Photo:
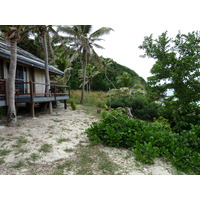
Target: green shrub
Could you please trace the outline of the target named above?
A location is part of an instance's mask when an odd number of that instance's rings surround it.
[[[68,102],[70,103],[72,110],[76,110],[77,109],[76,104],[74,100],[69,100]]]
[[[132,95],[122,95],[118,96],[114,96],[109,98],[107,103],[113,108],[122,107],[128,107],[132,108],[132,113],[136,118],[144,120],[148,120],[153,121],[153,118],[158,118],[159,116],[159,110],[160,106],[154,102],[151,102],[148,98],[143,95],[134,96]]]
[[[134,152],[136,159],[142,162],[147,163],[153,163],[154,158],[159,157],[164,157],[174,165],[178,169],[183,171],[189,174],[200,174],[200,136],[199,138],[200,130],[200,126],[195,126],[189,131],[184,131],[180,133],[175,133],[170,131],[168,125],[167,128],[163,128],[163,124],[167,124],[164,118],[160,118],[161,123],[156,123],[152,124],[138,120],[134,120],[130,119],[126,115],[121,112],[112,109],[108,112],[103,112],[102,116],[102,120],[99,122],[94,122],[89,129],[86,130],[86,133],[91,142],[96,143],[101,143],[109,146],[118,147],[122,147],[130,149]]]
[[[161,125],[164,129],[166,129],[170,131],[171,129],[170,124],[167,119],[163,118],[165,117],[160,116],[160,117],[156,119],[155,117],[154,119],[154,123],[157,124]]]
[[[154,162],[154,158],[158,157],[159,153],[158,154],[159,150],[158,147],[154,147],[151,142],[148,143],[144,142],[143,144],[138,142],[137,140],[136,143],[135,148],[132,149],[132,150],[134,154],[136,159],[144,163],[149,164],[153,164]]]

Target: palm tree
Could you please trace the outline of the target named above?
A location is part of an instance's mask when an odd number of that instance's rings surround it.
[[[86,68],[86,74],[85,81],[85,85],[87,85],[87,91],[91,92],[89,91],[91,91],[91,86],[93,78],[100,73],[97,68],[98,67],[89,64]],[[82,74],[82,69],[80,69],[78,74],[81,81],[83,77],[82,76],[83,72]],[[82,84],[81,85],[82,87]]]
[[[108,78],[107,73],[107,68],[109,68],[113,63],[112,59],[108,58],[104,59],[106,58],[102,58],[103,63],[104,67],[105,76],[108,81],[110,82],[114,89],[116,89],[115,85],[114,85],[110,79]]]
[[[53,36],[57,35],[56,36],[58,37],[58,35],[56,31],[54,30],[52,25],[37,25],[32,27],[32,33],[36,38],[40,37],[39,38],[42,44],[44,54],[45,68],[45,82],[46,84],[45,89],[45,93],[49,93],[50,85],[49,68],[49,52],[50,52],[52,57],[53,63],[55,63],[54,58],[54,54],[53,49],[51,44],[52,42],[52,37],[51,38],[50,34],[54,34]]]
[[[101,60],[97,54],[94,49],[94,47],[103,49],[104,48],[96,43],[97,42],[102,40],[100,37],[106,34],[109,34],[112,29],[110,28],[103,27],[92,33],[92,25],[75,25],[73,26],[60,26],[58,30],[68,35],[67,36],[63,37],[69,46],[74,50],[73,59],[76,59],[79,55],[82,67],[82,82],[83,80],[82,87],[82,91],[80,103],[83,104],[84,102],[84,98],[86,71],[86,67],[90,62],[92,59],[97,63],[101,64]]]
[[[47,38],[47,26],[43,25],[37,25],[36,28],[36,32],[38,29],[39,33],[40,37],[41,35],[42,44],[44,52],[45,69],[45,84],[46,82],[45,89],[45,93],[49,93],[50,85],[49,71],[48,58],[48,53]]]
[[[7,122],[8,126],[16,126],[17,122],[16,112],[15,103],[15,79],[17,60],[17,43],[18,43],[20,39],[22,34],[28,26],[18,25],[3,25],[5,26],[0,26],[0,30],[3,34],[3,35],[6,39],[6,40],[10,42],[10,48],[11,52],[10,63],[8,78],[7,85],[8,93],[7,100],[8,98],[8,103]]]
[[[133,78],[129,73],[125,72],[124,71],[121,75],[117,76],[117,82],[120,86],[121,87],[126,87],[130,88],[133,87],[136,81],[136,78]]]

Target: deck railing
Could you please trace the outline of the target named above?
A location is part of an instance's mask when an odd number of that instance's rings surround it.
[[[36,96],[37,98],[42,97],[54,97],[55,101],[57,97],[63,96],[67,96],[70,98],[70,86],[51,84],[40,83],[36,82],[30,81],[28,82],[17,82],[15,83],[15,87],[16,95],[15,93],[16,98],[21,98],[25,97],[25,96],[30,98],[32,103],[34,99]],[[7,79],[0,79],[0,100],[6,100],[7,93],[6,84]],[[47,93],[45,93],[45,87],[47,86],[51,87]],[[22,87],[20,86],[23,85]]]

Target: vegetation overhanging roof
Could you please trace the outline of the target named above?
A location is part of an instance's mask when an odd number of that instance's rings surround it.
[[[44,61],[40,59],[32,54],[24,50],[19,47],[17,47],[17,62],[30,65],[31,66],[45,70],[45,66]],[[0,56],[6,58],[10,59],[11,54],[10,49],[10,44],[9,42],[0,40]],[[64,73],[55,67],[51,65],[49,65],[49,71],[58,75],[63,75]]]

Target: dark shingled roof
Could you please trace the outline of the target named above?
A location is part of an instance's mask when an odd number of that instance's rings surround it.
[[[32,54],[24,50],[19,47],[17,47],[17,62],[27,64],[34,67],[45,70],[45,66],[44,61],[40,59]],[[10,54],[11,56],[10,49],[10,44],[11,43],[0,40],[0,57],[2,57],[10,59]],[[58,75],[63,75],[64,73],[58,69],[51,65],[49,65],[49,71]]]

